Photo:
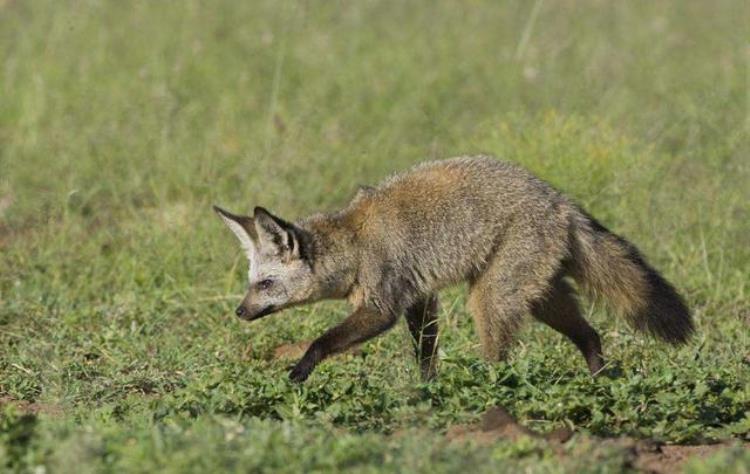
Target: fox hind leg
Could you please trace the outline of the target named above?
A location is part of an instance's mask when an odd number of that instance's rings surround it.
[[[600,339],[598,334],[581,315],[573,290],[569,284],[559,277],[556,278],[547,295],[535,301],[531,307],[531,313],[539,321],[547,325],[565,336],[577,346],[584,358],[592,375],[597,375],[602,369],[604,364]]]
[[[471,283],[467,304],[469,310],[473,317],[480,340],[484,357],[489,361],[500,361],[505,359],[513,341],[515,334],[519,329],[528,310],[528,303],[531,299],[518,286],[528,286],[531,283],[522,283],[522,276],[525,272],[516,264],[517,272],[499,262],[493,264]]]
[[[474,319],[482,350],[485,359],[492,362],[504,360],[512,343],[514,336],[521,324],[526,311],[523,304],[511,298],[506,300],[493,286],[491,282],[477,282],[472,285],[467,302],[467,306]]]
[[[467,307],[474,318],[485,358],[491,361],[503,360],[506,356],[514,336],[529,312],[532,303],[546,294],[550,283],[558,272],[566,251],[563,238],[554,232],[556,227],[549,225],[545,227],[547,233],[538,232],[538,226],[529,225],[518,229],[516,234],[502,246],[478,275],[471,280]],[[564,234],[564,227],[556,231]]]
[[[438,330],[437,315],[439,307],[438,297],[435,293],[425,298],[416,302],[406,310],[405,315],[419,366],[422,380],[427,381],[432,379],[436,376],[437,370],[437,348]]]

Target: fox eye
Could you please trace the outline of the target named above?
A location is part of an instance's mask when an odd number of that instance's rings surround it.
[[[265,279],[259,282],[258,281],[257,287],[261,290],[266,290],[270,288],[274,282],[270,279]]]

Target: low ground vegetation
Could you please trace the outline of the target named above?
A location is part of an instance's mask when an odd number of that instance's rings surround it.
[[[714,445],[678,465],[690,472],[749,472],[750,346],[747,77],[746,6],[742,1],[578,2],[211,2],[38,1],[0,1],[0,464],[13,471],[227,471],[596,472],[676,469],[677,463],[643,464],[640,453],[664,456],[677,445]],[[276,347],[313,338],[347,313],[342,303],[325,303],[293,310],[247,325],[231,315],[244,286],[244,258],[210,208],[213,202],[241,211],[259,203],[290,218],[343,205],[358,187],[422,160],[484,152],[523,164],[573,197],[609,227],[633,241],[684,294],[694,313],[698,333],[689,345],[675,350],[635,333],[602,308],[586,305],[588,316],[602,334],[610,375],[592,380],[574,347],[546,328],[529,323],[507,363],[483,363],[461,287],[443,294],[440,376],[431,384],[420,383],[404,323],[358,350],[323,363],[303,386],[287,381],[288,359]],[[500,405],[534,435],[476,437],[484,412]],[[572,431],[568,441],[548,441],[544,435],[563,428]]]

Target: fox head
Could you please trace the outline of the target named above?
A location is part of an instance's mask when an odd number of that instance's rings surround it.
[[[255,207],[253,217],[235,215],[214,205],[215,210],[239,240],[241,246],[249,261],[248,281],[249,285],[246,295],[234,313],[243,320],[254,320],[285,308],[313,300],[316,288],[310,260],[306,250],[309,237],[306,232],[298,227],[275,216],[262,207]]]

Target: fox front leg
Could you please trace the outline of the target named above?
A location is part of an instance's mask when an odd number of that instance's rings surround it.
[[[407,308],[405,315],[412,338],[416,356],[419,366],[422,380],[426,382],[433,379],[437,373],[437,359],[438,329],[437,316],[439,305],[437,294],[432,294]]]
[[[384,332],[393,326],[397,319],[395,315],[383,313],[373,308],[361,307],[355,311],[342,322],[329,330],[313,342],[303,357],[290,372],[290,379],[295,382],[302,382],[306,380],[317,364],[329,356],[346,350],[355,345],[370,339]]]

